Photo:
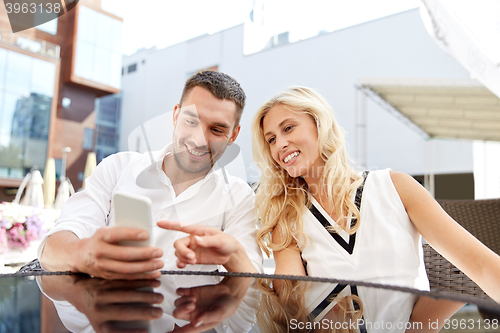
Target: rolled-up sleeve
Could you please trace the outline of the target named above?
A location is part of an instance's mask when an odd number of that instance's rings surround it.
[[[79,238],[89,238],[100,228],[108,224],[107,218],[110,212],[112,193],[117,181],[121,175],[123,169],[130,160],[131,155],[127,153],[119,153],[104,159],[100,162],[90,176],[86,180],[86,189],[71,196],[65,204],[55,225],[44,237],[38,249],[37,255],[40,257],[47,238],[54,233],[61,231],[71,231]]]
[[[256,240],[257,224],[257,216],[254,204],[254,194],[250,186],[242,181],[236,181],[231,187],[231,191],[230,195],[232,196],[231,204],[233,207],[227,212],[224,227],[224,231],[236,238],[245,249],[250,259],[257,270],[262,273],[263,271],[263,257],[262,252],[259,247]]]

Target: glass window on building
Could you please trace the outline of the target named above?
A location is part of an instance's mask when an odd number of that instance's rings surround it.
[[[94,130],[91,128],[84,128],[84,132],[83,143],[82,145],[83,149],[91,150],[93,147],[93,138]]]
[[[47,151],[51,109],[56,79],[56,64],[13,51],[0,48],[0,78],[4,78],[0,83],[0,178],[22,178],[34,165],[42,170],[45,166]]]
[[[114,153],[118,152],[120,132],[121,94],[115,94],[96,99],[96,141],[95,145],[96,159],[98,163],[104,158]]]
[[[78,17],[75,60],[74,75],[78,77],[119,89],[121,84],[122,50],[122,23],[121,21],[85,6],[80,5],[78,9]]]
[[[60,177],[62,173],[62,159],[60,159],[54,158],[55,169],[56,175],[56,179],[60,179]]]
[[[127,72],[130,73],[135,72],[137,69],[137,63],[135,63],[133,64],[128,66],[128,68]]]
[[[6,63],[7,53],[8,52],[6,49],[0,48],[0,78],[4,78],[5,77],[5,73],[6,67],[5,68]],[[0,94],[3,90],[4,86],[4,79],[0,79]],[[1,104],[1,99],[0,102]]]
[[[34,58],[24,54],[19,53],[12,51],[7,51],[7,54],[5,67],[6,71],[5,74],[5,78],[4,89],[10,93],[14,94],[18,94],[22,96],[28,96],[30,92],[31,88],[30,84],[31,78],[31,69]]]

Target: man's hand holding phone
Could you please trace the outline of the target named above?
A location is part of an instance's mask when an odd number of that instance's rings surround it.
[[[92,237],[79,239],[74,233],[67,231],[60,231],[50,236],[42,253],[41,261],[44,268],[51,271],[63,271],[67,270],[89,274],[93,276],[108,279],[157,279],[162,275],[158,270],[164,266],[164,262],[160,259],[163,255],[163,249],[150,246],[152,223],[151,203],[147,197],[121,192],[117,192],[113,197],[113,205],[116,227],[103,227],[97,230]]]
[[[150,198],[126,192],[116,192],[113,196],[113,204],[115,227],[102,227],[90,238],[81,240],[83,260],[82,259],[83,269],[88,274],[108,279],[158,279],[162,274],[157,270],[165,265],[161,259],[163,252],[161,248],[151,247],[152,216]]]
[[[119,245],[124,242],[141,241],[147,240],[149,236],[147,232],[138,228],[114,227],[102,227],[92,237],[79,240],[78,245],[81,259],[76,261],[82,265],[76,268],[78,272],[84,272],[93,276],[108,279],[158,279],[162,273],[157,270],[165,265],[161,259],[163,252],[161,248],[147,246],[142,247]]]

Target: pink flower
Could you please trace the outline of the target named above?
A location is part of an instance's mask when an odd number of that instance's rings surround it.
[[[10,248],[17,249],[25,249],[29,247],[29,242],[27,234],[23,224],[21,223],[15,223],[7,232],[7,237],[8,243]]]
[[[52,227],[60,212],[56,210],[30,207],[11,203],[4,202],[0,204],[0,254],[7,252],[10,249],[17,249],[22,250],[28,248],[31,241],[40,239]]]
[[[7,237],[5,228],[0,228],[0,254],[2,254],[6,252],[8,247]]]

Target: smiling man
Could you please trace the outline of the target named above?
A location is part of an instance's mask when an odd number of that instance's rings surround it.
[[[172,143],[160,151],[143,154],[132,152],[124,152],[112,155],[102,161],[87,180],[85,190],[72,196],[65,205],[56,225],[45,238],[39,249],[39,258],[43,268],[50,271],[68,271],[85,273],[98,277],[113,279],[154,279],[161,275],[159,269],[163,267],[168,270],[176,269],[173,243],[186,235],[180,232],[155,227],[150,235],[138,229],[115,227],[112,197],[117,190],[148,196],[152,202],[152,212],[154,221],[166,220],[179,221],[182,225],[209,226],[223,231],[237,239],[257,270],[262,272],[262,256],[255,240],[256,218],[253,203],[253,192],[246,182],[234,177],[227,177],[225,171],[213,167],[228,146],[234,143],[240,131],[239,123],[245,103],[245,95],[241,87],[233,78],[220,72],[204,71],[194,75],[186,81],[179,105],[175,105],[173,112],[174,135]],[[142,240],[149,237],[152,245],[148,247],[130,247],[118,245],[121,241]],[[217,266],[201,265],[192,265],[189,270],[215,270]]]

